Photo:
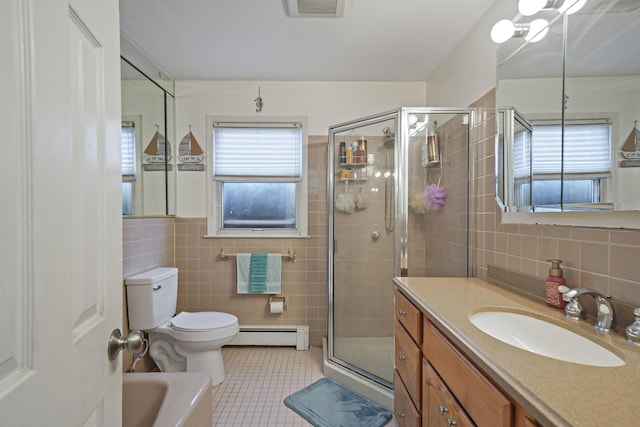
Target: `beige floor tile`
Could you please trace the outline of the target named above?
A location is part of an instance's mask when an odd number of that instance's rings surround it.
[[[276,427],[310,426],[305,420],[283,404],[284,398],[323,377],[322,368],[322,348],[312,348],[308,351],[298,351],[291,347],[223,347],[223,353],[226,375],[224,382],[213,389],[213,426]],[[386,427],[397,426],[393,419]]]

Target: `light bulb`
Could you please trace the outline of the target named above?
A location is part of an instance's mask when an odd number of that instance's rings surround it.
[[[529,42],[533,43],[537,42],[541,40],[545,37],[549,30],[548,24],[549,24],[547,20],[543,19],[536,19],[529,24],[529,30],[525,38]]]
[[[510,39],[514,35],[515,31],[515,27],[512,21],[508,19],[504,19],[497,22],[493,27],[491,31],[491,39],[496,43],[502,43]]]
[[[585,5],[587,0],[565,0],[563,4],[558,8],[558,12],[563,13],[569,15],[573,14],[577,12]]]
[[[518,7],[519,13],[525,16],[531,16],[535,14],[544,8],[547,3],[547,0],[519,0]]]

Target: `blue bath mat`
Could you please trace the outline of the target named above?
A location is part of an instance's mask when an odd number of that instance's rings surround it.
[[[361,396],[347,389],[328,378],[323,378],[283,399],[284,404],[304,418],[315,427],[381,427],[388,423],[392,416],[391,412]]]

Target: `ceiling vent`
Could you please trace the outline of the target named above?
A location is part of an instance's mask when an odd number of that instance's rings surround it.
[[[349,0],[283,0],[284,8],[288,17],[343,17],[345,14],[347,2]]]

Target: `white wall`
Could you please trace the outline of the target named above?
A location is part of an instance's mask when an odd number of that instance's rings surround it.
[[[164,135],[164,94],[162,90],[145,80],[123,80],[121,84],[122,114],[123,119],[136,121],[137,131],[136,151],[137,161],[137,175],[134,184],[134,216],[143,216],[164,215],[166,211],[165,202],[165,177],[163,171],[143,171],[143,152],[153,137],[157,129]],[[172,122],[169,120],[168,138],[175,153],[177,145],[173,138]],[[175,154],[171,161],[175,169]],[[171,198],[168,205],[172,206],[173,201]],[[173,180],[170,173],[169,183]]]
[[[203,150],[208,163],[208,145],[205,121],[208,115],[226,115],[256,117],[260,115],[271,116],[308,116],[308,135],[327,135],[329,126],[406,106],[425,107],[426,82],[393,83],[371,82],[261,82],[239,81],[176,81],[176,131],[178,140],[191,129]],[[188,172],[178,171],[177,176],[177,217],[206,217],[206,172]],[[262,112],[257,114],[254,100],[258,95],[259,85],[264,104]]]
[[[517,0],[496,0],[490,8],[463,40],[450,56],[432,73],[427,82],[427,106],[466,107],[495,87],[496,81],[496,69],[497,45],[491,41],[490,36],[491,27],[499,20],[507,18],[511,20],[517,13]]]
[[[619,168],[620,150],[633,127],[635,121],[640,115],[638,99],[640,95],[640,79],[636,76],[621,77],[567,78],[566,83],[566,91],[569,96],[566,113],[568,118],[612,118],[612,184],[613,190],[612,199],[617,210],[634,210],[640,208],[637,193],[637,184],[640,180],[640,168]],[[497,105],[513,106],[530,119],[548,118],[550,114],[557,119],[560,115],[561,101],[558,97],[548,95],[561,93],[561,78],[552,78],[548,79],[526,79],[500,80],[500,98]]]

